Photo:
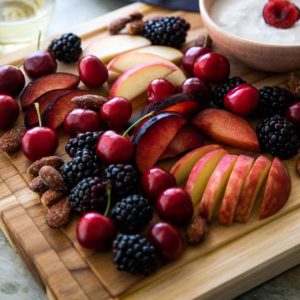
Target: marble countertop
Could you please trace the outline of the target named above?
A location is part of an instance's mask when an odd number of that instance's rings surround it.
[[[13,248],[12,249],[0,230],[0,300],[46,300],[47,298],[44,292],[36,282]],[[63,32],[76,25],[115,9],[116,9],[129,3],[125,0],[108,0],[104,1],[98,0],[73,0],[63,1],[61,0],[57,2],[53,18],[49,27],[48,33],[53,34]],[[236,300],[296,300],[300,299],[300,265],[290,270],[237,298]]]

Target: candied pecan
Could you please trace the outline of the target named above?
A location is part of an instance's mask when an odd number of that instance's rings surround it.
[[[70,221],[71,213],[71,205],[68,198],[67,197],[52,206],[49,210],[46,216],[46,223],[49,227],[57,229],[60,228],[65,225]]]
[[[205,219],[199,216],[198,216],[194,218],[193,218],[187,228],[187,237],[188,243],[192,245],[196,245],[203,241],[203,240],[205,236],[208,231],[208,228],[207,223]]]
[[[39,177],[40,176],[36,177],[30,182],[29,187],[31,190],[37,193],[43,193],[48,190],[48,189],[47,185],[45,185],[41,178]]]
[[[54,190],[62,191],[66,190],[66,187],[64,183],[63,179],[59,171],[54,168],[55,167],[49,166],[44,166],[40,169],[39,174],[40,178],[41,178],[45,185]]]
[[[0,139],[0,149],[8,153],[12,153],[20,149],[21,147],[21,138],[26,129],[24,128],[26,127],[22,127],[18,128],[15,128],[11,129],[2,135]]]
[[[43,194],[41,198],[41,201],[44,206],[50,207],[52,206],[60,200],[65,196],[65,193],[61,191],[49,190],[48,190],[44,193]]]
[[[62,159],[60,157],[56,156],[48,156],[50,157],[45,157],[38,160],[31,164],[32,165],[28,168],[27,173],[32,175],[34,176],[38,176],[40,169],[44,166],[52,166],[52,167],[57,169],[61,167],[64,163]]]
[[[81,95],[83,96],[78,96],[74,97],[71,101],[75,103],[76,105],[80,107],[85,108],[96,110],[98,111],[101,107],[107,100],[105,97],[96,95]]]

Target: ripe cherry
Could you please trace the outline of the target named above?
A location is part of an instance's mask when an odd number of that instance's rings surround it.
[[[182,235],[180,231],[175,227],[165,222],[160,222],[155,224],[150,228],[148,236],[150,241],[154,246],[159,253],[161,254],[164,259],[169,260],[174,260],[178,258],[183,254],[185,246],[184,245],[184,240]]]
[[[152,103],[157,102],[162,99],[170,96],[176,93],[176,89],[174,85],[172,83],[165,79],[160,79],[160,78],[152,81],[149,85],[147,89],[147,91],[148,103]]]
[[[6,94],[12,96],[17,96],[23,89],[25,85],[25,78],[22,72],[16,67],[9,65],[2,65],[4,66],[0,66],[0,94]]]
[[[259,91],[254,87],[248,84],[242,84],[229,91],[225,97],[224,102],[225,107],[235,114],[242,116],[246,116],[252,113],[258,105],[260,96]]]
[[[106,122],[110,129],[117,130],[119,130],[123,128],[126,124],[130,118],[132,113],[132,105],[130,101],[122,97],[114,97],[103,104],[100,109],[101,119]]]
[[[192,77],[185,80],[182,84],[182,92],[185,94],[189,94],[193,95],[200,101],[205,101],[205,102],[210,100],[212,96],[212,90],[209,84],[201,79],[196,77]]]
[[[223,55],[216,53],[212,52],[199,57],[194,64],[194,75],[199,78],[208,82],[218,84],[223,82],[229,77],[230,71],[230,66],[229,62]]]
[[[16,100],[10,96],[6,95],[0,95],[0,129],[7,129],[11,127],[17,119],[19,115],[19,110],[20,112],[19,106]]]
[[[27,76],[33,79],[46,75],[50,74],[55,72],[57,68],[57,64],[56,60],[52,54],[50,52],[41,50],[32,54],[25,58],[23,66]]]
[[[180,188],[169,188],[160,194],[156,201],[156,205],[157,211],[159,215],[162,219],[175,225],[181,226],[185,224],[192,218],[193,214],[193,206],[192,201],[188,193],[184,189]]]
[[[160,195],[160,193],[167,189],[171,187],[176,187],[177,185],[175,177],[166,171],[158,167],[153,167],[143,173],[140,183],[142,189],[145,194],[149,199],[154,200]]]
[[[97,58],[98,57],[92,55],[88,55],[80,59],[78,66],[80,79],[87,87],[92,88],[98,88],[100,87],[107,81],[108,77],[108,71],[106,67],[101,60]]]
[[[100,128],[100,116],[97,112],[87,109],[79,108],[75,108],[77,109],[72,110],[66,117],[64,121],[64,128],[67,133],[71,136],[74,136],[79,133],[83,133],[89,131],[98,131]]]
[[[295,125],[300,129],[300,101],[293,103],[288,109],[286,113],[286,115],[287,119]]]

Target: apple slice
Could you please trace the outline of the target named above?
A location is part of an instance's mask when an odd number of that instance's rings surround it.
[[[182,126],[187,122],[180,114],[165,112],[157,115],[150,119],[145,123],[143,125],[134,136],[133,142],[136,147],[135,157],[137,166],[140,171],[143,172],[154,165],[159,159],[159,158],[173,139]]]
[[[165,159],[174,157],[178,155],[186,152],[201,146],[204,142],[204,138],[202,135],[196,128],[189,124],[187,124],[181,128],[177,133],[176,135],[160,158],[161,159]]]
[[[218,145],[207,145],[202,147],[201,147],[194,150],[186,154],[173,165],[170,171],[170,173],[174,175],[178,184],[178,185],[182,185],[187,180],[190,173],[196,162],[207,153],[214,150],[218,149],[221,147]]]
[[[30,128],[34,127],[38,125],[38,118],[36,110],[34,103],[38,103],[39,103],[39,107],[40,113],[42,116],[43,114],[50,103],[59,97],[69,92],[69,90],[55,90],[47,92],[36,99],[35,102],[30,105],[27,109],[24,118],[25,127]]]
[[[210,152],[206,153],[203,157],[198,160],[192,169],[185,186],[186,191],[188,192],[192,199],[194,206],[198,205],[198,204],[202,198],[203,193],[206,186],[210,177],[217,165],[224,155],[225,155],[229,152],[223,149],[217,149]]]
[[[79,96],[95,94],[99,94],[98,93],[88,90],[73,90],[75,91],[70,91],[67,93],[57,98],[51,102],[45,110],[42,116],[43,124],[43,125],[51,128],[56,129],[63,123],[65,118],[73,109],[77,107],[75,103],[71,101],[74,97]]]
[[[235,164],[229,179],[227,185],[221,204],[219,215],[219,222],[224,225],[228,225],[232,224],[234,217],[235,211],[240,195],[243,186],[247,176],[254,162],[254,158],[244,155],[240,155],[237,160]]]
[[[172,47],[167,46],[153,45],[151,46],[145,47],[134,51],[136,54],[136,52],[141,53],[147,53],[157,55],[166,59],[178,65],[181,63],[183,57],[183,53],[179,50]]]
[[[243,149],[250,151],[260,151],[259,142],[256,133],[248,122],[240,117],[224,110],[211,108],[202,111],[197,114],[192,121],[193,124],[200,129],[203,133],[207,135],[216,141],[223,143],[227,145]]]
[[[173,65],[165,63],[159,62],[161,63],[156,63],[142,64],[135,67],[122,74],[114,83],[111,88],[109,96],[112,98],[116,96],[121,96],[131,100],[135,98],[139,95],[146,91],[148,86],[151,81],[157,78],[164,78],[176,70]]]
[[[67,73],[55,73],[53,74],[47,75],[30,82],[26,87],[20,97],[21,104],[23,109],[25,109],[39,97],[45,93],[57,89],[74,89],[78,86],[79,82],[79,77],[73,74]]]
[[[240,222],[247,222],[249,218],[253,208],[256,199],[259,193],[265,182],[271,166],[271,162],[263,156],[259,156],[254,163],[246,179],[241,192],[235,212],[234,220]]]
[[[117,56],[123,53],[151,45],[151,42],[147,39],[141,36],[125,35],[114,35],[112,36],[108,36],[97,40],[91,43],[85,48],[83,52],[83,56],[94,55],[105,63],[107,63],[112,59]]]
[[[272,163],[269,174],[267,180],[266,187],[264,193],[262,204],[259,217],[261,218],[266,218],[271,216],[278,212],[284,205],[288,200],[290,195],[291,189],[291,178],[286,168],[281,161],[277,158],[275,158]]]
[[[211,220],[221,201],[228,181],[235,164],[238,156],[229,154],[226,154],[219,162],[216,168],[213,172],[209,180],[205,189],[200,203],[199,210],[200,215],[206,219],[207,221]]]

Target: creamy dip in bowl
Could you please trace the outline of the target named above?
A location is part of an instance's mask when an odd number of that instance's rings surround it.
[[[300,20],[292,27],[288,29],[281,29],[275,28],[265,23],[262,13],[264,6],[268,0],[200,0],[200,8],[202,20],[212,39],[225,53],[232,55],[253,68],[268,71],[279,72],[290,71],[300,69]],[[300,0],[291,1],[300,7]]]

